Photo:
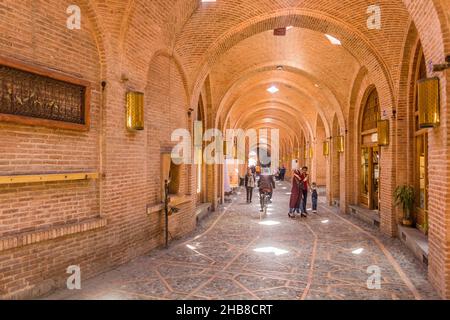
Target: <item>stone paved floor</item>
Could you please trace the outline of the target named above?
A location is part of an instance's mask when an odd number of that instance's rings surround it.
[[[349,217],[337,214],[334,209],[321,202],[318,214],[312,214],[306,219],[290,220],[287,215],[287,206],[290,191],[288,183],[278,183],[273,203],[269,209],[269,216],[261,221],[259,217],[258,196],[250,206],[245,203],[245,192],[240,192],[231,204],[210,216],[190,238],[174,242],[168,250],[161,249],[94,278],[83,281],[81,291],[60,290],[45,299],[249,299],[415,299],[439,299],[426,278],[426,270],[398,240],[385,237],[375,229]],[[382,275],[381,290],[368,290],[367,285],[369,266],[379,266]]]

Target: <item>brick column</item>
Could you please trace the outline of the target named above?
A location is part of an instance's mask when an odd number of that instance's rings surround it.
[[[450,112],[448,111],[450,107],[446,93],[450,93],[450,77],[448,74],[446,80],[441,73],[441,88],[442,92],[441,97],[441,124],[439,128],[434,129],[429,131],[429,154],[428,158],[429,178],[429,268],[429,279],[443,297],[450,299],[450,186],[448,182],[450,181],[450,144],[448,140],[450,124]]]

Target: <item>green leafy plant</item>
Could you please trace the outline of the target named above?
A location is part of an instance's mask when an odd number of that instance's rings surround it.
[[[397,206],[401,205],[403,209],[404,215],[404,219],[410,221],[411,221],[411,212],[413,208],[415,199],[414,190],[414,188],[410,186],[406,185],[401,185],[403,186],[398,186],[394,192],[394,197],[395,205]]]

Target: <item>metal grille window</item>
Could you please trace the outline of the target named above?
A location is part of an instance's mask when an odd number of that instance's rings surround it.
[[[90,93],[89,84],[85,81],[45,69],[26,65],[20,62],[7,60],[2,58],[0,62],[0,120],[25,124],[50,126],[75,129],[86,129],[89,124],[89,97]]]

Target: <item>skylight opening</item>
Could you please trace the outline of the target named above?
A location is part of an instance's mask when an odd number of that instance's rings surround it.
[[[268,221],[259,222],[260,225],[271,226],[278,225],[281,223],[277,221],[266,220]]]
[[[274,94],[280,91],[279,90],[276,86],[272,86],[266,90],[268,91],[268,92],[272,94]]]

